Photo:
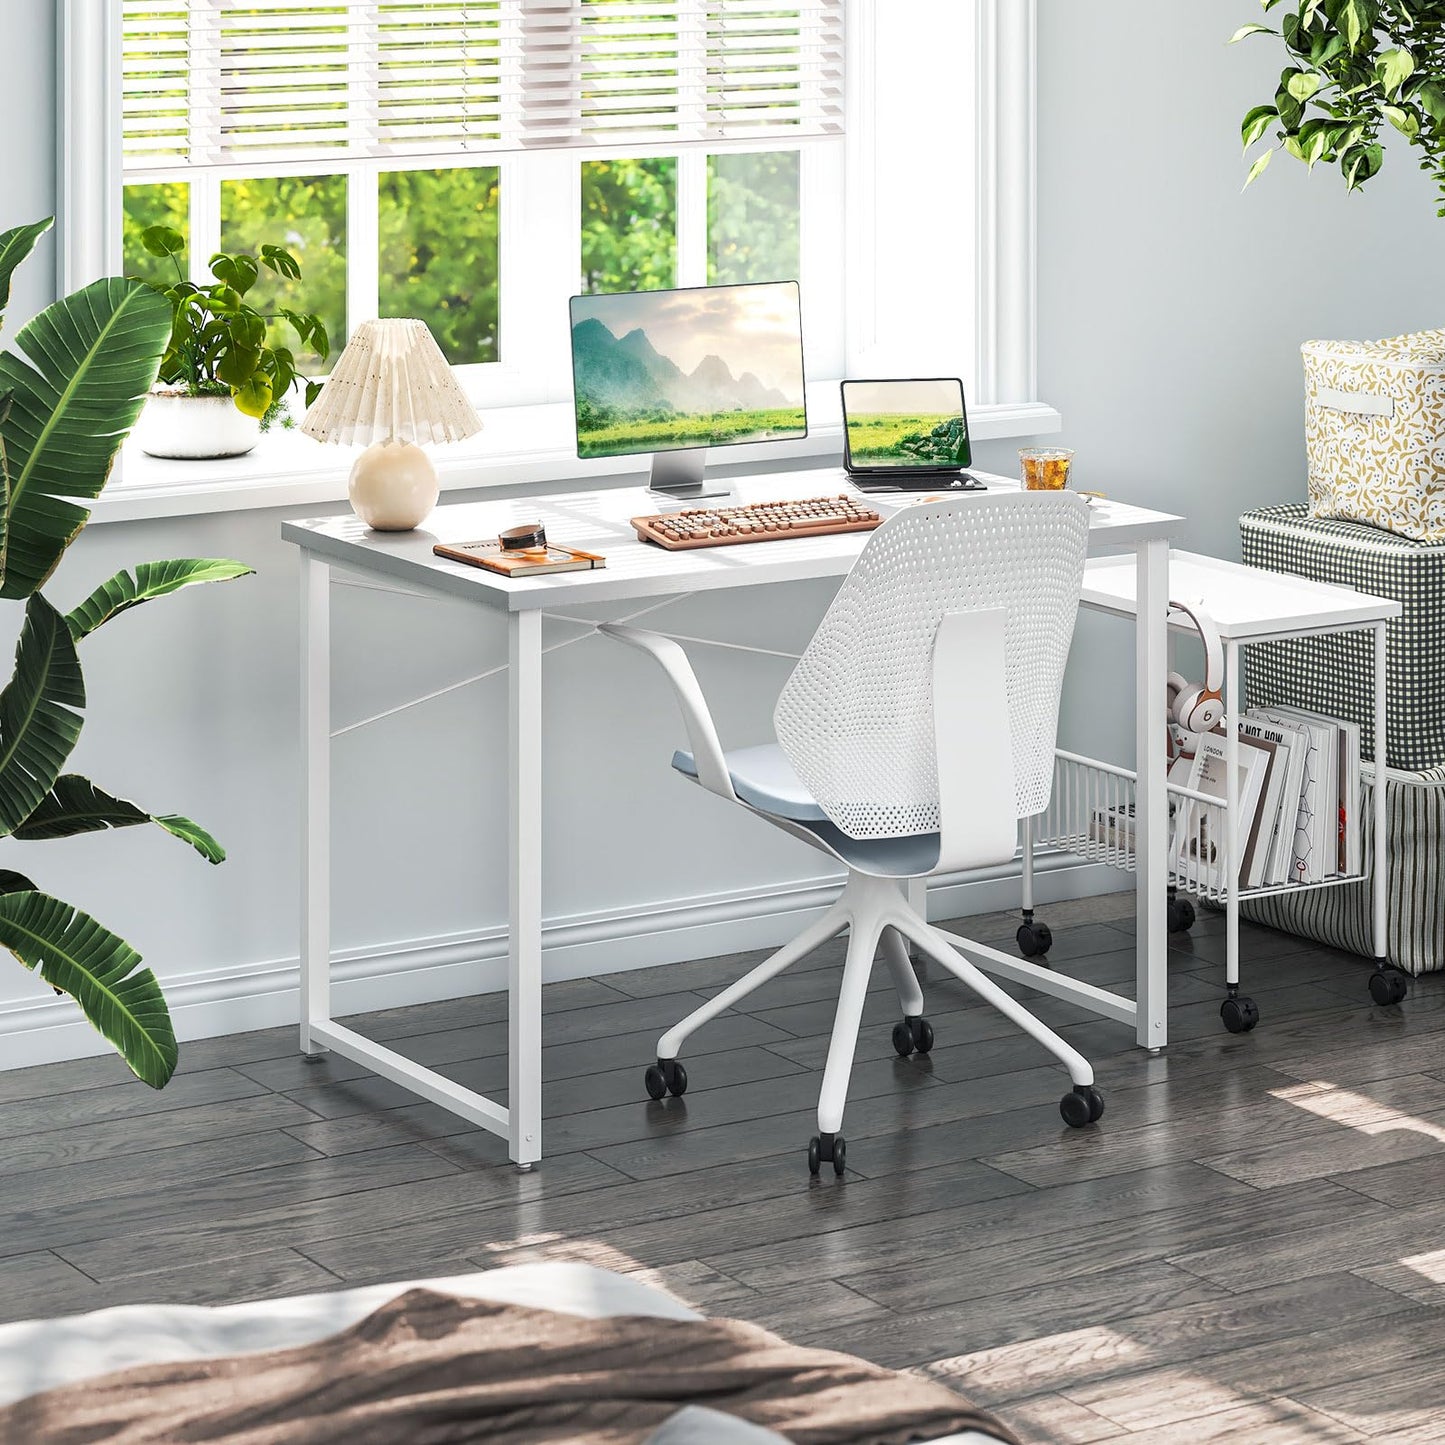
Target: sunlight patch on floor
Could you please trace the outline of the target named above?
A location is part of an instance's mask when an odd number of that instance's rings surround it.
[[[1400,1131],[1416,1132],[1445,1144],[1445,1125],[1413,1116],[1361,1094],[1324,1081],[1311,1081],[1269,1091],[1270,1097],[1292,1104],[1333,1122],[1369,1135]]]
[[[1445,1284],[1445,1248],[1411,1256],[1402,1257],[1398,1263],[1422,1276],[1433,1284]]]
[[[1229,1380],[1229,1354],[1180,1365],[1157,1365],[1160,1352],[1149,1342],[1147,1321],[1138,1322],[1138,1337],[1121,1328],[1092,1327],[938,1360],[909,1372],[946,1381],[976,1403],[997,1411],[1007,1423],[1024,1424],[1029,1407],[1042,1400],[1060,1403],[1043,1411],[1046,1417],[1059,1411],[1076,1410],[1083,1419],[1069,1418],[1075,1426],[1101,1421],[1108,1436],[1117,1431],[1160,1432],[1172,1442],[1250,1441],[1252,1445],[1302,1445],[1306,1441],[1341,1445],[1362,1439],[1355,1428],[1308,1404]],[[1078,1438],[1099,1438],[1087,1432]]]
[[[1088,1378],[1102,1370],[1145,1369],[1156,1360],[1155,1353],[1146,1342],[1101,1325],[940,1359],[919,1368],[919,1374],[952,1382],[980,1404],[1061,1389],[1060,1380]]]

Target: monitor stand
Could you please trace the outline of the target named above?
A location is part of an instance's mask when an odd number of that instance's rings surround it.
[[[708,497],[729,495],[732,489],[726,481],[718,480],[710,482],[705,479],[706,448],[693,448],[654,453],[652,457],[649,490],[659,497],[673,501],[689,501]]]

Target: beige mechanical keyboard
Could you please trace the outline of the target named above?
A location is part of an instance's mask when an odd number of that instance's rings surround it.
[[[881,525],[882,515],[871,507],[845,494],[828,497],[760,503],[731,507],[697,508],[671,513],[634,517],[630,520],[640,538],[671,550],[729,545],[817,535],[872,530]]]

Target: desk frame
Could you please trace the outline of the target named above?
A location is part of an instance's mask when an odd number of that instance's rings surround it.
[[[542,624],[544,611],[560,611],[580,601],[559,588],[555,605],[508,606],[508,889],[509,1093],[506,1107],[334,1021],[330,985],[330,783],[331,715],[330,585],[333,560],[346,571],[368,572],[358,555],[328,556],[310,543],[307,524],[287,524],[286,536],[301,547],[301,646],[302,811],[300,1048],[309,1056],[332,1050],[508,1142],[510,1159],[527,1170],[542,1158]],[[1105,544],[1134,551],[1142,625],[1137,625],[1136,655],[1139,863],[1136,879],[1138,910],[1136,1002],[1001,955],[976,962],[1102,1016],[1135,1024],[1137,1043],[1153,1051],[1167,1043],[1166,810],[1164,731],[1159,722],[1167,670],[1168,524],[1178,520],[1149,513],[1151,534]],[[406,585],[426,589],[426,577],[410,574]],[[395,583],[397,570],[378,566],[375,571]],[[454,596],[456,588],[432,590]]]

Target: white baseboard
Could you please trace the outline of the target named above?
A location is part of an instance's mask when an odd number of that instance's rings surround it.
[[[544,929],[544,977],[550,982],[778,946],[815,919],[838,895],[840,879],[824,877],[771,890],[734,891],[550,921]],[[336,1016],[495,991],[505,987],[507,936],[504,924],[481,931],[397,942],[339,952],[333,963],[332,999]],[[163,984],[179,1040],[200,1039],[295,1023],[298,1016],[299,964],[295,956],[166,978]],[[0,1071],[105,1053],[110,1046],[93,1031],[70,999],[51,996],[0,1005]],[[929,916],[948,919],[1018,906],[1018,869],[1009,866],[936,881],[929,889]],[[1036,861],[1036,897],[1040,904],[1116,891],[1133,883],[1117,871],[1058,853]]]

